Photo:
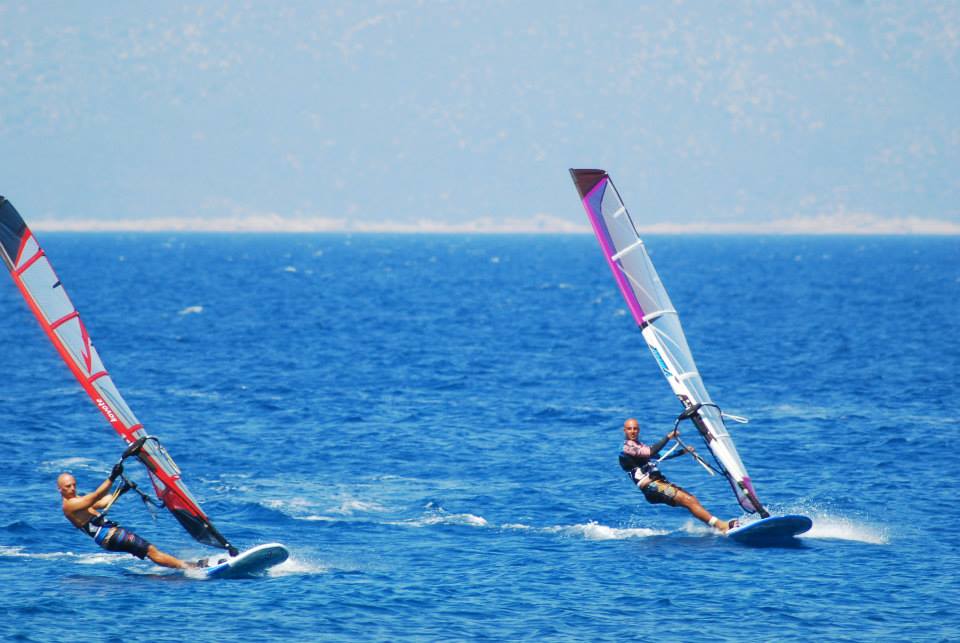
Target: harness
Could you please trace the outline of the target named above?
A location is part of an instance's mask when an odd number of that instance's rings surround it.
[[[90,521],[77,528],[91,537],[97,544],[102,546],[113,529],[118,527],[117,523],[107,520],[102,514],[93,517]]]
[[[163,507],[162,503],[157,502],[138,489],[136,484],[121,475],[122,482],[115,491],[111,494],[111,498],[107,505],[100,514],[95,516],[82,526],[76,527],[92,538],[96,544],[106,549],[110,543],[126,537],[128,533],[117,523],[107,518],[107,513],[117,499],[131,489],[137,493],[148,507],[154,506]],[[151,508],[151,514],[155,516]]]
[[[619,462],[621,467],[636,485],[643,480],[649,481],[660,480],[666,478],[660,471],[658,465],[660,460],[653,458],[643,459],[621,452],[619,455]]]

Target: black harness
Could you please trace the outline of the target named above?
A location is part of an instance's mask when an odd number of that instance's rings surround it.
[[[665,478],[658,468],[658,461],[653,458],[642,458],[622,452],[619,455],[619,463],[621,467],[631,478],[634,484],[646,476],[650,480],[661,480]]]

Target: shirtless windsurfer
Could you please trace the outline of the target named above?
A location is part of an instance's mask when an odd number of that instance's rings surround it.
[[[63,473],[58,476],[57,485],[63,499],[62,508],[64,514],[73,525],[93,538],[98,545],[109,551],[129,553],[141,559],[147,557],[158,565],[178,569],[192,568],[196,565],[181,560],[160,550],[134,533],[109,520],[99,511],[107,508],[113,499],[109,492],[115,480],[122,474],[123,465],[119,462],[113,468],[109,477],[102,482],[94,492],[81,496],[77,496],[76,479],[69,473]]]

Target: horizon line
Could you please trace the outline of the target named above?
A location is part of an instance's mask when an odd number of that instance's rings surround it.
[[[76,219],[72,220],[40,219],[29,226],[35,230],[49,232],[123,232],[283,234],[313,233],[402,234],[592,234],[592,229],[587,223],[579,224],[547,214],[538,214],[525,219],[514,218],[496,219],[484,217],[465,222],[455,223],[426,219],[409,222],[387,220],[359,223],[337,218],[315,217],[286,217],[273,213],[231,217],[217,217],[204,220],[182,217],[162,217],[131,219]],[[872,214],[839,212],[835,214],[777,219],[765,222],[712,223],[703,221],[686,223],[659,223],[637,226],[640,234],[714,234],[831,236],[840,235],[953,236],[960,235],[960,223],[945,220],[911,217],[885,219]]]

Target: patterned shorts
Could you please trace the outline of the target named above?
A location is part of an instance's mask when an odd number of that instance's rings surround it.
[[[681,492],[685,492],[682,488],[665,480],[655,480],[650,482],[645,486],[641,490],[648,502],[652,504],[666,504],[670,506],[677,506],[676,496]]]

